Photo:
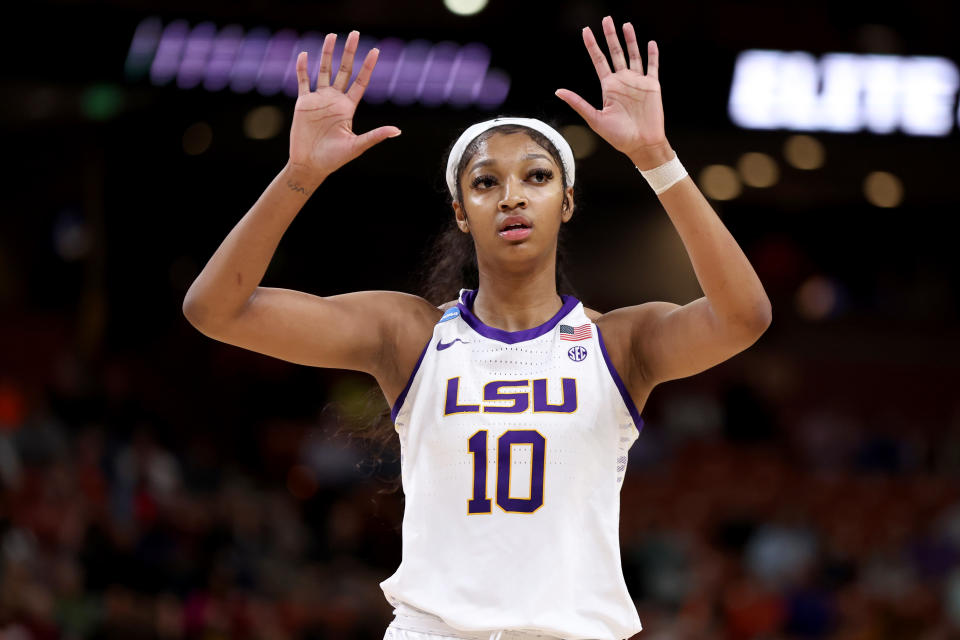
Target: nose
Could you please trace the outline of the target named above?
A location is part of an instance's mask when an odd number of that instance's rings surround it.
[[[527,206],[527,200],[522,191],[522,187],[512,178],[505,181],[505,188],[503,196],[498,205],[501,211],[505,211],[517,208],[517,207],[524,208]]]

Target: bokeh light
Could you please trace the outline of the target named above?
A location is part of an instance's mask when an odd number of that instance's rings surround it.
[[[315,494],[318,488],[318,484],[316,480],[315,474],[311,468],[305,465],[298,464],[290,468],[287,475],[287,489],[294,497],[300,500],[307,500]]]
[[[260,140],[273,138],[279,134],[283,126],[284,117],[282,112],[277,106],[267,105],[252,109],[244,118],[243,127],[244,133],[248,138]]]
[[[124,66],[124,72],[126,77],[131,80],[138,80],[148,72],[163,31],[163,24],[159,17],[153,16],[143,19],[135,30]]]
[[[128,55],[125,72],[130,80],[138,80],[149,67],[149,81],[156,86],[168,86],[174,78],[176,87],[187,91],[199,86],[209,91],[219,91],[228,87],[234,92],[245,93],[255,90],[266,97],[282,92],[293,98],[298,94],[298,86],[294,62],[300,50],[308,53],[308,74],[314,87],[324,34],[312,30],[302,34],[291,28],[273,30],[260,26],[246,30],[239,24],[229,24],[221,28],[208,20],[191,27],[186,20],[175,20],[164,28],[156,17],[143,19],[136,30]],[[364,98],[369,103],[380,103],[388,99],[399,105],[437,106],[446,103],[459,107],[474,104],[484,109],[494,109],[504,102],[510,89],[510,76],[502,70],[489,68],[491,53],[486,43],[473,42],[462,45],[449,40],[436,43],[423,39],[407,41],[392,37],[379,39],[362,35],[358,43],[352,79],[356,79],[362,61],[371,48],[378,47],[380,54]],[[343,53],[345,38],[341,36],[335,45],[331,66],[336,73]],[[482,7],[461,3],[456,6],[478,12]]]
[[[863,185],[863,191],[866,198],[872,205],[884,208],[890,208],[899,206],[903,199],[904,191],[902,183],[898,177],[886,171],[872,171],[865,179]]]
[[[774,185],[779,179],[779,169],[774,159],[767,154],[758,152],[749,152],[742,155],[737,164],[737,169],[744,184],[757,188],[765,188]]]
[[[65,209],[58,214],[54,223],[53,232],[53,240],[56,253],[66,262],[72,262],[84,258],[89,252],[93,243],[93,237],[81,214],[71,209]]]
[[[212,129],[210,125],[205,122],[197,122],[187,128],[184,133],[182,139],[183,151],[189,155],[198,155],[203,153],[208,150],[212,142]]]
[[[798,315],[807,320],[814,321],[820,321],[830,316],[836,308],[838,300],[838,294],[835,282],[823,276],[812,276],[802,283],[796,292],[795,305]]]
[[[816,139],[808,135],[793,135],[786,140],[783,150],[785,158],[789,164],[795,168],[803,170],[811,170],[821,168],[825,161],[825,151],[823,145]]]
[[[505,73],[495,69],[490,69],[479,85],[480,91],[476,94],[475,100],[478,107],[492,109],[498,106],[504,102],[510,89],[510,77]]]
[[[487,0],[444,0],[444,6],[451,12],[455,14],[464,16],[477,14],[487,6]]]
[[[104,121],[116,116],[122,109],[124,101],[124,96],[122,92],[117,86],[109,84],[98,84],[85,90],[81,99],[81,108],[84,115],[93,120]]]
[[[735,170],[726,165],[716,164],[705,167],[701,172],[699,178],[700,186],[708,197],[717,200],[729,200],[737,197],[742,191],[740,180]]]
[[[582,125],[569,125],[562,127],[561,133],[571,146],[575,159],[580,159],[590,156],[596,149],[597,143],[597,139],[594,133],[588,128]]]

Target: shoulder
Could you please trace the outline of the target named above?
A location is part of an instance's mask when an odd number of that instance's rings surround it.
[[[432,304],[422,297],[412,294],[394,291],[365,291],[329,297],[333,299],[340,297],[349,297],[370,311],[391,319],[392,324],[401,324],[408,330],[415,326],[430,327],[436,322],[443,313],[443,309]]]
[[[604,313],[584,308],[586,314],[597,326],[611,362],[630,392],[639,411],[641,410],[652,387],[645,374],[642,355],[636,354],[637,336],[648,330],[651,325],[650,321],[676,306],[668,303],[653,301],[637,305],[615,309]]]
[[[380,318],[385,341],[382,364],[388,374],[405,369],[411,353],[415,362],[424,343],[430,339],[434,327],[443,314],[443,310],[418,295],[394,291],[367,291],[354,294],[346,294],[361,300],[366,312]]]
[[[676,308],[677,304],[655,301],[651,301],[642,304],[619,308],[606,312],[600,312],[592,309],[584,308],[585,315],[600,328],[608,341],[626,341],[643,331],[651,321]]]
[[[384,304],[383,309],[392,319],[387,358],[383,370],[376,376],[386,398],[391,405],[399,394],[419,359],[424,347],[431,339],[435,326],[451,303],[445,303],[438,307],[420,296],[398,292],[389,292],[390,296],[385,296],[379,301]]]
[[[655,317],[678,306],[672,303],[654,301],[650,301],[641,304],[622,307],[605,312],[601,312],[590,309],[584,308],[585,312],[594,323],[609,326],[612,331],[616,331],[625,326],[635,326],[637,322],[641,322],[646,318]]]
[[[605,337],[608,333],[613,337],[624,342],[635,342],[636,338],[651,329],[656,321],[678,308],[679,305],[673,303],[660,301],[650,301],[641,304],[618,308],[598,315],[596,319],[591,318],[604,332]]]
[[[601,312],[584,306],[584,313],[593,323],[607,327],[612,332],[616,332],[625,325],[633,326],[639,321],[646,317],[651,317],[668,311],[678,306],[671,303],[653,301],[637,305],[615,309],[607,312]]]
[[[389,311],[401,325],[403,331],[399,334],[401,338],[408,341],[419,335],[423,336],[424,341],[432,334],[434,325],[438,322],[447,308],[455,305],[456,301],[437,306],[417,295],[397,292],[393,295],[384,300]]]

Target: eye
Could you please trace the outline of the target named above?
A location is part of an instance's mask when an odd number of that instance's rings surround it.
[[[477,188],[481,186],[481,185],[485,188],[491,186],[496,182],[494,177],[490,175],[481,175],[474,178],[471,182],[471,188]]]
[[[538,168],[530,171],[529,177],[537,178],[534,181],[538,183],[543,183],[553,178],[553,172],[549,169],[542,168]]]

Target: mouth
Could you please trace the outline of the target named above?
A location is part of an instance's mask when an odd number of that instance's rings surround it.
[[[531,234],[533,225],[525,216],[517,215],[506,217],[499,225],[498,234],[501,238],[508,240],[522,240],[526,238]]]

